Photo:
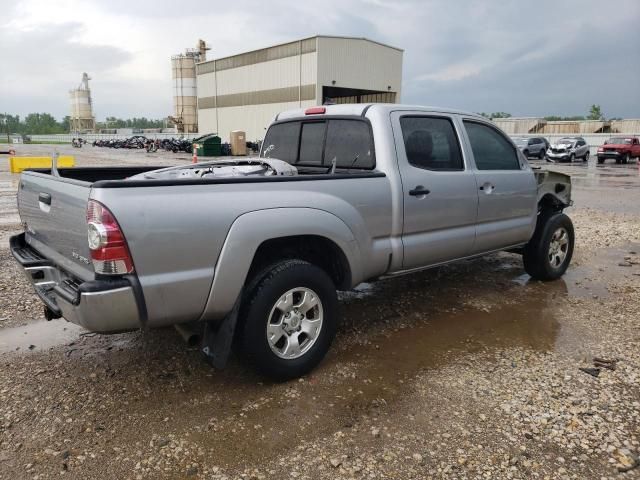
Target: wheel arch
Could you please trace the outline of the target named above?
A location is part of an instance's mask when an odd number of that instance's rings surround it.
[[[335,282],[338,289],[348,289],[356,282],[362,281],[360,249],[352,231],[340,218],[326,211],[312,208],[276,208],[255,211],[244,214],[237,218],[230,228],[216,264],[212,284],[205,308],[200,320],[216,320],[224,317],[232,308],[250,275],[268,263],[298,255],[325,270]],[[327,248],[329,253],[321,255],[322,247]]]

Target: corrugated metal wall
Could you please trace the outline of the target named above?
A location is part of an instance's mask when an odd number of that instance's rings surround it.
[[[611,125],[612,131],[620,133],[626,133],[635,132],[636,134],[640,134],[640,119],[625,119],[623,120],[615,120],[611,121]]]
[[[319,105],[322,101],[322,86],[330,86],[387,92],[396,92],[395,101],[400,103],[401,97],[402,67],[403,51],[366,40],[356,39],[325,37],[318,37],[318,95],[316,99]]]
[[[503,119],[492,119],[493,123],[495,124],[506,133],[510,134],[527,133],[533,131],[537,131],[544,124],[544,120],[539,118],[522,118],[518,119],[508,118]]]
[[[606,121],[593,120],[571,121],[547,121],[542,118],[506,118],[502,119],[492,119],[493,123],[509,134],[519,135],[538,133],[542,135],[557,134],[574,134],[615,133],[640,134],[640,119],[633,119]]]
[[[271,122],[277,113],[284,110],[315,104],[317,56],[315,50],[315,38],[312,46],[305,40],[258,51],[263,53],[252,53],[239,55],[240,59],[227,62],[228,58],[215,61],[239,66],[235,68],[226,66],[222,71],[210,71],[212,62],[198,66],[199,117],[201,132],[216,132],[226,141],[232,130],[245,130],[248,140],[258,140],[264,136],[265,129]],[[268,58],[270,59],[256,64],[256,59]]]

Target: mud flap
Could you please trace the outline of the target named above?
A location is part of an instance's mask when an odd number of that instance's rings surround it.
[[[218,369],[223,369],[228,361],[231,351],[242,295],[241,293],[237,299],[232,310],[225,317],[221,322],[206,322],[204,330],[201,348],[203,353],[212,366]]]

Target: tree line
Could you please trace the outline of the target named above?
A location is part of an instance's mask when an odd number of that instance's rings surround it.
[[[0,115],[0,134],[7,134],[5,133],[26,135],[37,134],[51,134],[70,133],[70,116],[66,116],[60,121],[48,113],[31,113],[22,118],[18,115],[13,115],[5,113]],[[136,129],[159,128],[165,127],[165,120],[161,119],[149,119],[145,117],[125,119],[113,117],[107,117],[105,122],[96,122],[96,128],[101,129],[133,128]]]

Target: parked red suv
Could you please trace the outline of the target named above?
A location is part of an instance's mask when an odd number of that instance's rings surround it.
[[[623,163],[626,164],[634,157],[640,159],[640,141],[638,137],[626,136],[619,136],[617,137],[613,137],[607,140],[604,145],[598,148],[597,153],[598,163],[602,164],[607,158],[614,158],[617,164]]]

